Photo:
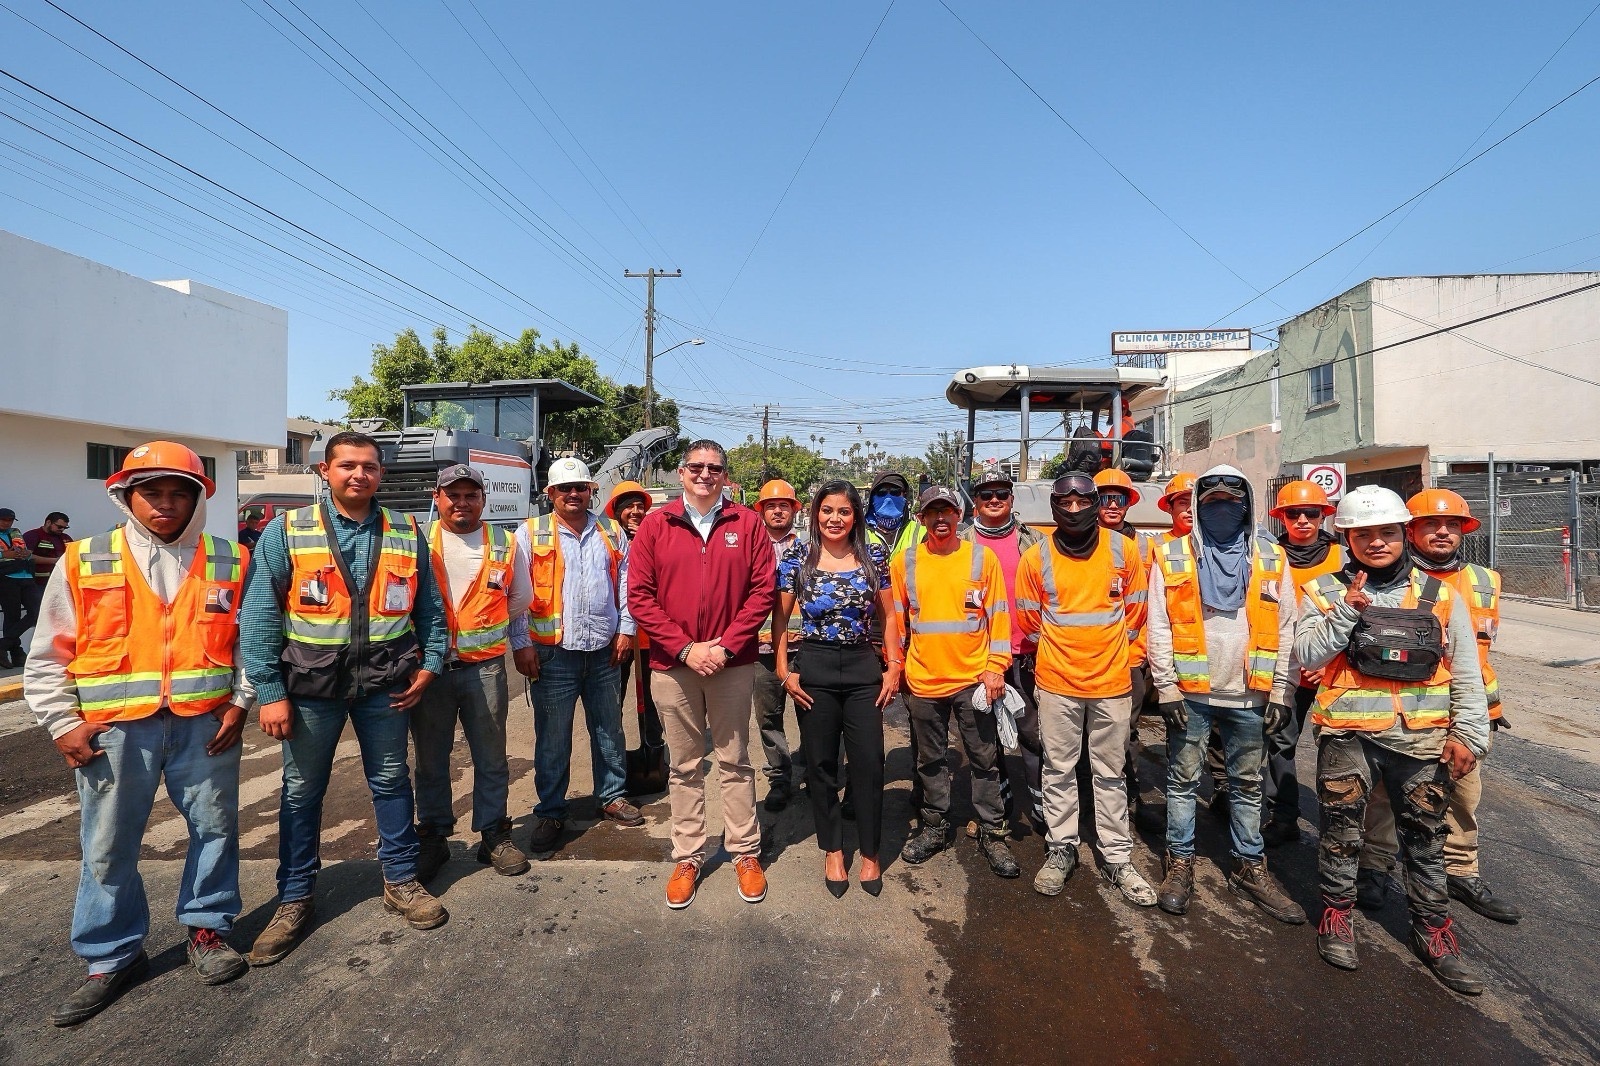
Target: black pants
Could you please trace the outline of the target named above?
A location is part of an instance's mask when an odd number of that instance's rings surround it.
[[[1032,653],[1021,653],[1014,656],[1005,676],[1007,681],[1024,699],[1024,712],[1016,721],[1026,809],[1031,819],[1039,824],[1043,822],[1042,768],[1043,752],[1035,693],[1035,676],[1036,656]],[[1008,771],[1001,776],[1002,798],[1006,822],[1011,822],[1015,811],[1011,775]]]
[[[1263,781],[1262,823],[1274,822],[1284,825],[1296,825],[1300,811],[1299,784],[1296,763],[1296,751],[1303,727],[1316,694],[1316,687],[1299,687],[1295,690],[1292,719],[1278,734],[1266,736],[1268,762]]]
[[[30,574],[25,580],[0,574],[0,610],[4,615],[4,624],[0,634],[0,647],[21,656],[23,652],[20,639],[23,633],[35,624],[42,590]]]
[[[873,646],[867,643],[846,645],[803,640],[788,661],[791,668],[799,672],[801,688],[813,701],[811,709],[797,709],[803,749],[806,753],[806,781],[815,822],[818,845],[824,851],[842,851],[842,822],[838,792],[847,783],[838,756],[842,746],[847,755],[847,770],[862,855],[876,858],[880,850],[885,756],[881,712],[875,705],[882,683],[882,668]]]
[[[658,750],[664,747],[663,725],[650,690],[648,666],[644,666],[641,674],[643,683],[637,686],[636,710],[639,716],[640,733],[644,747],[653,750]],[[625,702],[636,656],[629,656],[620,666],[620,681],[621,699],[618,706]]]
[[[925,824],[943,824],[951,813],[952,775],[948,760],[950,720],[954,716],[970,769],[972,804],[983,828],[998,832],[1006,828],[1001,786],[1000,750],[994,714],[977,711],[972,702],[972,687],[968,686],[949,696],[923,698],[911,693],[906,696],[917,776],[920,786],[920,817]]]

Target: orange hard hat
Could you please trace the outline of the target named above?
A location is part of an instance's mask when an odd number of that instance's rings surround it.
[[[205,473],[201,458],[192,450],[184,445],[168,441],[153,441],[135,448],[126,455],[120,470],[106,480],[107,488],[115,488],[123,485],[136,475],[151,474],[169,474],[186,477],[197,482],[203,489],[206,497],[210,498],[215,493],[215,483]]]
[[[622,481],[616,485],[612,491],[604,508],[604,512],[607,517],[617,520],[616,511],[617,506],[625,496],[640,495],[644,497],[648,507],[653,501],[653,495],[641,484],[634,481]]]
[[[1433,516],[1452,516],[1460,518],[1462,533],[1471,533],[1480,527],[1480,521],[1472,516],[1469,506],[1463,497],[1451,490],[1430,487],[1407,499],[1407,509],[1414,518]]]
[[[1108,468],[1094,475],[1094,483],[1102,489],[1110,488],[1124,490],[1129,496],[1129,505],[1137,504],[1140,499],[1140,494],[1129,477],[1124,471],[1114,468]]]
[[[774,501],[787,501],[798,507],[799,501],[793,488],[787,481],[780,479],[774,479],[767,482],[761,487],[758,497],[758,508],[764,503]]]
[[[1268,513],[1273,517],[1283,521],[1283,510],[1293,507],[1320,507],[1324,516],[1335,513],[1336,509],[1329,501],[1325,492],[1317,483],[1305,480],[1296,480],[1284,485],[1277,494],[1275,505]]]
[[[1157,505],[1162,511],[1170,514],[1172,509],[1171,500],[1174,496],[1191,493],[1195,486],[1196,478],[1194,474],[1186,472],[1179,472],[1172,477],[1165,486],[1161,499],[1157,501]]]

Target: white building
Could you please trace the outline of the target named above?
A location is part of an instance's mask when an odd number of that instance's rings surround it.
[[[287,312],[191,281],[150,282],[0,230],[0,505],[16,510],[19,528],[34,528],[52,510],[70,515],[73,536],[87,536],[115,525],[123,517],[105,494],[103,482],[131,448],[153,439],[171,439],[195,449],[212,473],[218,489],[208,505],[208,532],[231,537],[237,533],[236,450],[283,446],[287,388]]]

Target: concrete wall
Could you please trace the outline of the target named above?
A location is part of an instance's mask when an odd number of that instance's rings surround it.
[[[1372,356],[1349,357],[1370,347],[1371,327],[1367,312],[1367,286],[1365,282],[1330,301],[1283,324],[1279,331],[1280,420],[1283,436],[1283,462],[1291,464],[1326,458],[1374,443]],[[1333,368],[1334,403],[1313,408],[1310,403],[1310,369],[1335,360]]]
[[[120,523],[125,517],[106,495],[103,480],[87,478],[87,443],[93,443],[132,448],[151,439],[150,434],[103,426],[7,414],[0,416],[0,454],[8,458],[0,467],[0,504],[17,512],[17,527],[24,530],[39,526],[48,512],[60,510],[71,518],[70,537],[85,538]],[[232,538],[237,535],[237,485],[231,445],[220,441],[173,434],[170,438],[216,460],[217,493],[207,503],[207,532]]]
[[[287,397],[287,315],[284,311],[192,282],[153,283],[8,233],[0,232],[0,360],[5,364],[5,387],[0,390],[0,412],[127,428],[142,440],[163,437],[235,442],[236,446],[283,446]],[[228,453],[218,452],[219,468],[234,466]]]

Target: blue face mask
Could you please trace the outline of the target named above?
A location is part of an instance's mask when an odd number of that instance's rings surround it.
[[[894,525],[903,520],[907,512],[907,503],[904,496],[884,494],[874,496],[871,503],[870,518],[876,523],[882,525]]]

